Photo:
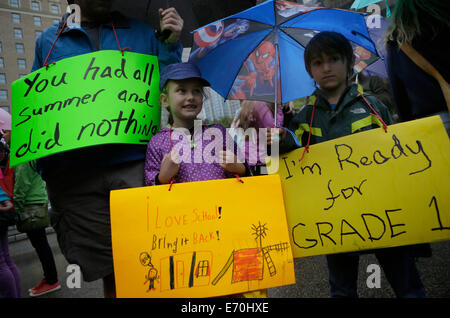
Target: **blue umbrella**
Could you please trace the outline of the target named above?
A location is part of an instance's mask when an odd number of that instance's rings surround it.
[[[365,68],[364,71],[366,71],[369,76],[376,76],[384,78],[388,78],[384,57],[386,56],[386,49],[384,44],[384,40],[387,29],[389,24],[387,20],[383,18],[380,18],[380,26],[378,27],[370,28],[369,31],[371,38],[375,44],[381,58]]]
[[[277,1],[271,0],[193,31],[194,44],[190,58],[200,69],[204,77],[211,83],[211,87],[226,99],[259,100],[280,104],[310,95],[315,89],[314,83],[305,69],[303,56],[306,45],[315,34],[322,31],[335,31],[344,35],[355,47],[359,47],[370,53],[370,59],[366,55],[363,59],[375,61],[378,57],[377,49],[370,37],[363,14],[352,11],[326,8],[310,7],[287,1]]]

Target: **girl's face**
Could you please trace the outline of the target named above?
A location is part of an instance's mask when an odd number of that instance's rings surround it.
[[[181,127],[190,128],[199,113],[201,112],[203,103],[203,87],[200,80],[194,79],[187,79],[183,80],[170,80],[167,85],[167,92],[161,94],[161,104],[168,109],[172,116],[174,121],[174,127]]]
[[[337,54],[332,54],[330,55],[323,53],[320,55],[314,57],[311,61],[311,65],[310,69],[313,77],[316,82],[320,87],[320,88],[326,92],[332,92],[337,91],[341,89],[345,89],[347,85],[347,78],[348,68],[347,64],[341,56]]]

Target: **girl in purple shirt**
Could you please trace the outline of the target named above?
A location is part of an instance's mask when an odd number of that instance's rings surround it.
[[[199,70],[193,63],[180,63],[167,66],[161,74],[160,85],[161,93],[160,98],[162,106],[168,108],[170,115],[170,128],[163,128],[159,133],[152,137],[148,145],[145,166],[145,185],[171,184],[175,182],[186,182],[212,180],[244,176],[249,174],[248,166],[243,163],[238,162],[236,154],[236,146],[232,137],[228,135],[225,128],[220,125],[205,126],[195,120],[202,109],[203,99],[203,87],[209,86],[209,82],[202,78]],[[267,289],[235,295],[237,297],[267,297]]]
[[[151,185],[210,180],[244,176],[247,170],[245,165],[237,160],[233,139],[228,135],[225,128],[219,125],[204,126],[195,120],[202,109],[203,101],[203,88],[210,85],[206,80],[202,78],[199,69],[192,63],[178,63],[167,66],[161,74],[160,84],[161,92],[160,98],[162,106],[167,108],[171,116],[170,121],[170,128],[164,128],[157,134],[151,138],[147,149],[145,167],[145,185]]]

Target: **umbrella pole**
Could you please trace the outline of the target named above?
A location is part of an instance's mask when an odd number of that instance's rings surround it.
[[[278,77],[279,67],[278,48],[278,40],[276,36],[275,45],[275,55],[276,59],[275,72],[275,84],[274,82],[275,88],[275,93],[274,112],[274,127],[277,127],[277,111],[278,91]]]

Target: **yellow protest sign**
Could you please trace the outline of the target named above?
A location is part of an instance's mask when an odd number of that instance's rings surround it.
[[[117,297],[209,297],[239,293],[295,283],[292,254],[282,194],[280,177],[272,176],[242,178],[243,183],[231,179],[173,184],[172,190],[166,185],[111,191],[111,227]]]
[[[450,239],[450,142],[439,116],[389,126],[386,134],[381,128],[359,133],[311,146],[303,160],[299,162],[303,149],[298,149],[280,157],[278,173],[281,177],[288,221],[292,242],[294,257],[301,257],[397,246],[437,241]]]

